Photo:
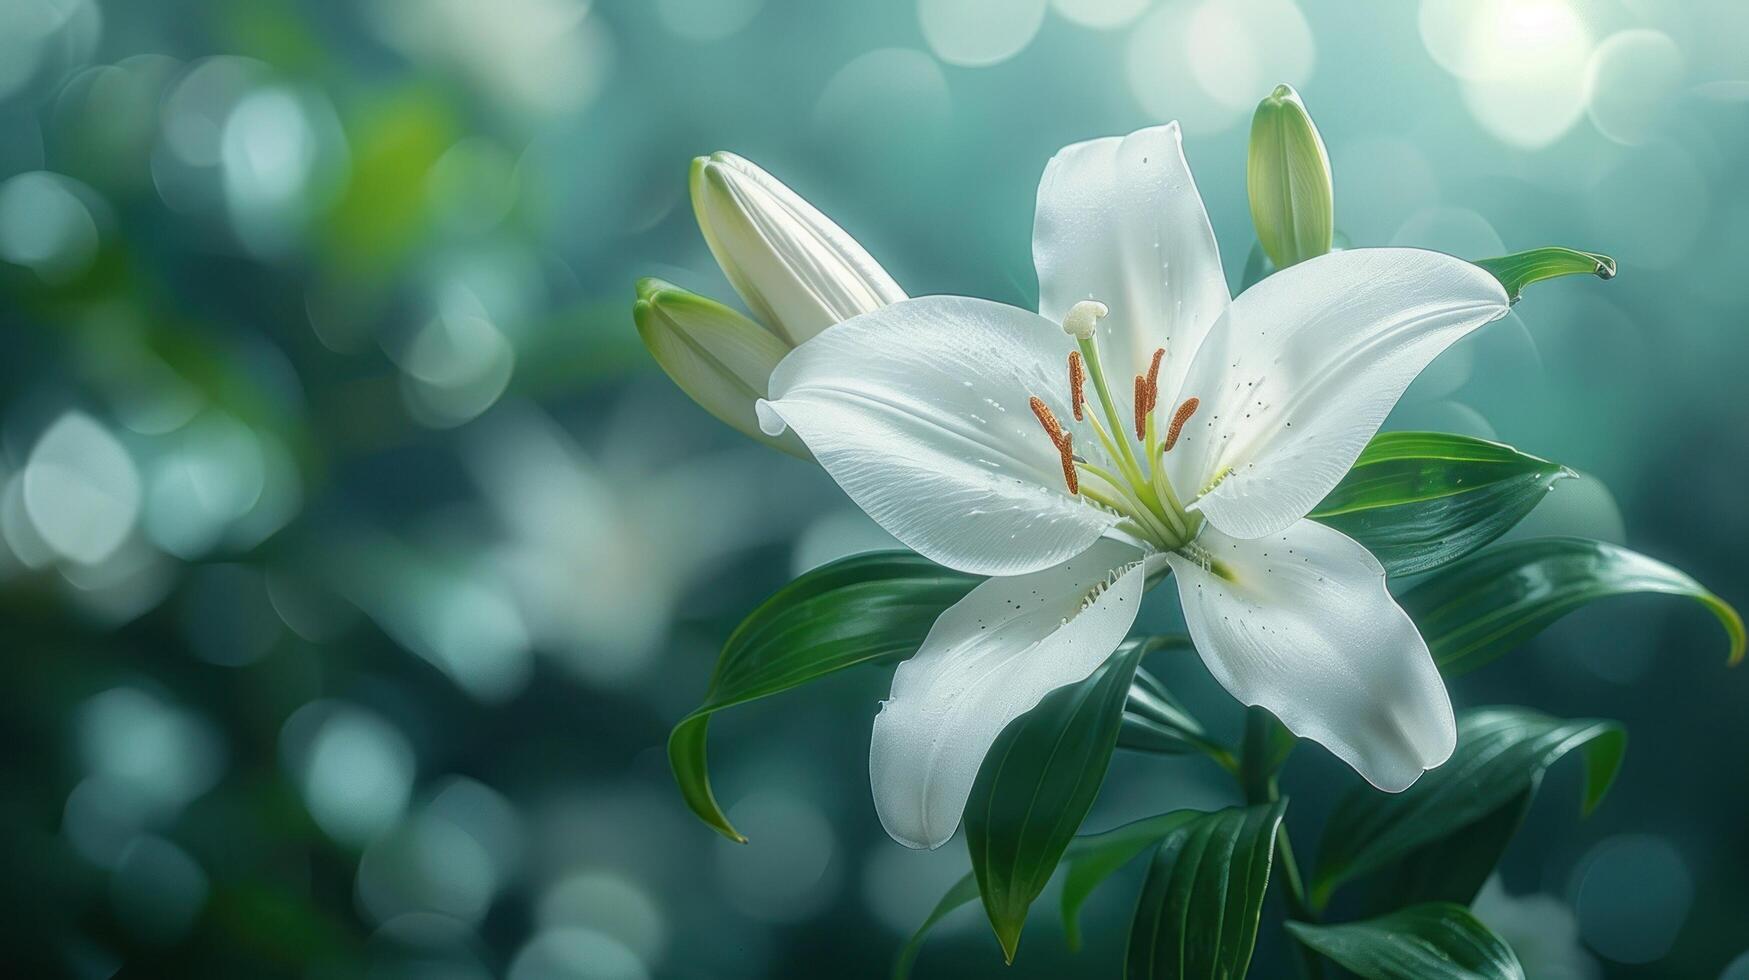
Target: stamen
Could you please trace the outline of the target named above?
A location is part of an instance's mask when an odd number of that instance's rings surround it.
[[[1062,452],[1066,443],[1065,433],[1054,414],[1041,398],[1034,396],[1030,398],[1030,407],[1056,448]]]
[[[1085,377],[1080,350],[1074,350],[1069,353],[1069,372],[1072,401],[1072,411],[1075,421],[1083,421],[1083,407],[1085,400]]]
[[[1076,459],[1072,447],[1072,434],[1065,431],[1054,414],[1041,398],[1034,396],[1029,399],[1030,407],[1058,451],[1064,472],[1065,482],[1070,493],[1074,495],[1079,493],[1079,483],[1076,468]]]
[[[1170,451],[1174,446],[1182,433],[1184,426],[1197,409],[1199,405],[1199,398],[1191,397],[1181,404],[1174,414],[1169,427],[1163,451]]]
[[[1134,426],[1137,440],[1142,440],[1146,439],[1146,421],[1151,407],[1149,403],[1149,390],[1147,380],[1144,376],[1138,375],[1134,379]]]
[[[1147,382],[1150,393],[1150,408],[1154,407],[1153,402],[1157,399],[1158,387],[1158,376],[1161,365],[1166,352],[1164,347],[1156,349],[1152,357],[1150,366],[1147,376]]]

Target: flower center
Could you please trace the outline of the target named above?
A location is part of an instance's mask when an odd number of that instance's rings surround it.
[[[1164,456],[1176,446],[1187,422],[1197,410],[1200,400],[1192,396],[1181,403],[1167,420],[1163,442],[1156,419],[1159,371],[1167,353],[1163,347],[1154,351],[1147,373],[1134,376],[1131,426],[1125,426],[1106,379],[1098,347],[1096,325],[1109,311],[1102,303],[1085,300],[1071,308],[1063,319],[1063,329],[1078,342],[1068,359],[1070,411],[1075,421],[1089,422],[1116,471],[1100,466],[1074,451],[1072,433],[1066,429],[1044,399],[1034,394],[1030,399],[1031,409],[1061,458],[1067,491],[1122,517],[1120,528],[1164,550],[1176,550],[1193,540],[1203,521],[1199,515],[1185,511],[1165,473]],[[1088,381],[1091,380],[1098,411],[1086,411]]]

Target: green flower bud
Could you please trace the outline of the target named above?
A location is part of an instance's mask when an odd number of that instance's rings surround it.
[[[1252,216],[1261,248],[1278,269],[1327,253],[1332,247],[1334,224],[1331,168],[1323,142],[1297,92],[1283,83],[1258,105],[1253,121],[1248,154],[1247,181]]]
[[[773,439],[760,431],[754,408],[756,402],[767,395],[770,375],[791,348],[753,320],[721,304],[654,278],[639,279],[633,317],[641,338],[659,365],[682,390],[715,417],[757,440],[803,458],[810,456],[793,431]]]

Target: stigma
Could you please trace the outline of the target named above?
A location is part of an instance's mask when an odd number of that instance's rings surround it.
[[[1064,317],[1062,323],[1065,333],[1079,340],[1088,340],[1094,338],[1096,322],[1108,315],[1109,310],[1105,304],[1092,300],[1085,300],[1075,304]]]

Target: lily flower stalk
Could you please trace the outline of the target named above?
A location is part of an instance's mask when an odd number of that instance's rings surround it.
[[[1451,704],[1423,638],[1386,589],[1384,568],[1361,544],[1305,516],[1341,479],[1412,379],[1452,343],[1509,310],[1506,292],[1488,272],[1448,255],[1406,248],[1357,249],[1307,258],[1231,297],[1206,211],[1173,124],[1066,147],[1047,164],[1038,192],[1032,248],[1042,294],[1038,313],[980,299],[940,295],[895,302],[826,329],[782,360],[755,412],[766,435],[794,432],[858,506],[910,548],[947,567],[990,577],[940,616],[916,655],[899,666],[874,726],[869,765],[877,811],[890,836],[913,847],[937,847],[953,836],[984,755],[1005,726],[1056,688],[1086,678],[1129,633],[1146,589],[1171,575],[1195,646],[1215,678],[1241,702],[1268,708],[1294,733],[1322,744],[1380,789],[1399,792],[1450,755],[1457,737]]]
[[[732,153],[720,152],[693,160],[689,181],[694,212],[710,251],[754,318],[658,279],[640,279],[633,313],[642,339],[665,372],[705,410],[748,435],[800,456],[808,455],[798,438],[767,438],[754,421],[754,403],[766,394],[771,370],[791,350],[833,324],[907,298],[905,294],[879,264],[839,226],[763,169]]]

